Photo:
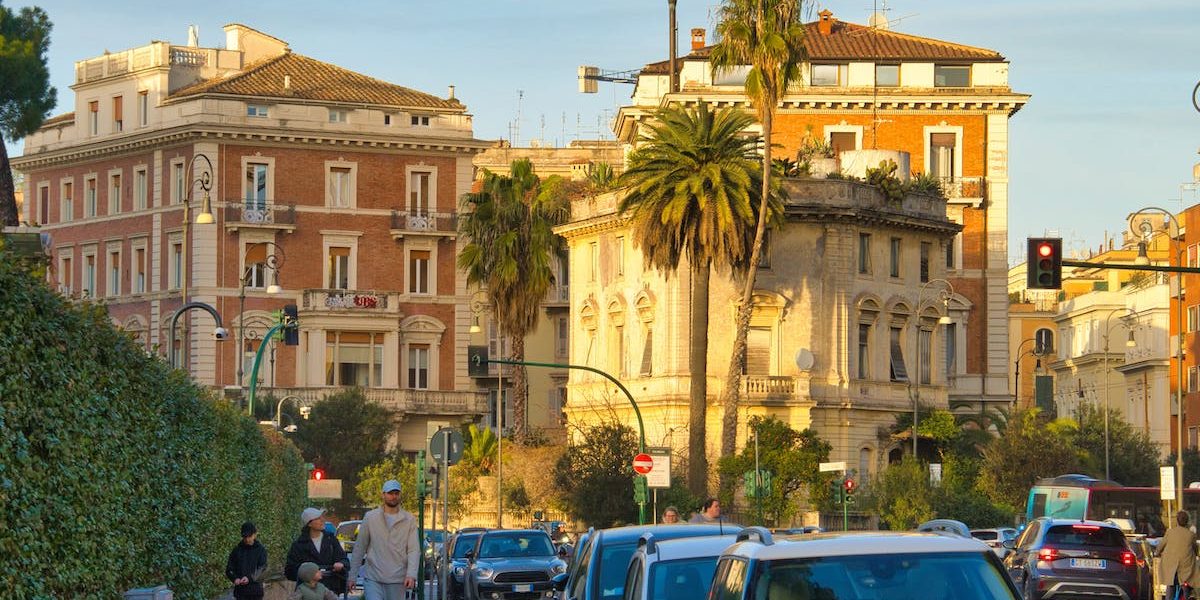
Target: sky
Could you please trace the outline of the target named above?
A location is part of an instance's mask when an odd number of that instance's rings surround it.
[[[253,2],[214,0],[203,2],[36,0],[54,24],[49,59],[52,82],[59,91],[59,113],[71,110],[73,61],[147,44],[154,39],[186,44],[188,24],[198,25],[202,47],[223,46],[222,25],[238,21],[287,41],[294,51],[397,84],[444,96],[450,84],[474,116],[474,134],[481,139],[515,138],[522,146],[534,138],[561,145],[574,139],[612,138],[608,125],[617,107],[628,102],[633,86],[601,83],[598,94],[577,93],[577,66],[587,64],[614,71],[631,70],[667,57],[667,0],[410,0],[334,2],[259,0]],[[1059,235],[1068,252],[1080,253],[1127,229],[1126,216],[1144,206],[1159,206],[1175,212],[1200,200],[1195,191],[1180,187],[1192,181],[1192,165],[1200,161],[1200,113],[1192,106],[1192,92],[1200,77],[1194,58],[1200,50],[1200,13],[1195,0],[1003,0],[890,0],[887,5],[892,30],[997,50],[1009,60],[1011,89],[1033,97],[1010,121],[1009,259],[1021,258],[1025,236]],[[680,55],[690,47],[689,29],[704,26],[711,33],[719,0],[677,0]],[[809,7],[830,9],[838,19],[865,24],[876,0],[824,0]],[[22,7],[35,0],[8,0],[8,7]],[[10,155],[20,154],[20,144],[9,144]]]

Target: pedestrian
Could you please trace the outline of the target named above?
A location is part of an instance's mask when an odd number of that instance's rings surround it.
[[[680,521],[678,509],[673,505],[665,508],[662,518],[662,524],[678,524]]]
[[[1173,600],[1176,587],[1190,585],[1195,564],[1196,550],[1195,551],[1196,535],[1189,527],[1189,514],[1181,509],[1176,516],[1177,525],[1170,527],[1159,543],[1154,555],[1160,559],[1160,581],[1167,584],[1165,600]]]
[[[403,600],[407,591],[414,588],[418,574],[421,550],[419,545],[416,520],[414,516],[400,507],[401,485],[397,480],[387,480],[382,487],[382,506],[366,512],[361,522],[350,572],[351,581],[357,581],[357,573],[362,570],[364,600]]]
[[[566,533],[562,523],[556,523],[553,528],[553,531],[551,535],[552,542],[557,545],[573,543],[570,535]]]
[[[299,535],[290,547],[285,565],[284,574],[288,580],[299,582],[298,569],[302,563],[311,562],[329,569],[334,573],[324,585],[336,593],[344,593],[346,586],[345,576],[348,562],[344,549],[334,535],[327,535],[324,530],[324,510],[315,508],[306,508],[301,515],[302,528]]]
[[[720,516],[721,512],[719,503],[717,499],[709,497],[703,503],[700,511],[693,516],[688,523],[716,523],[720,521]]]
[[[233,587],[232,596],[237,600],[259,599],[263,598],[265,591],[262,583],[268,562],[266,549],[257,539],[257,530],[254,523],[247,521],[241,525],[242,540],[232,550],[228,558],[225,573],[227,578],[232,582]]]
[[[337,600],[337,594],[321,583],[322,574],[318,564],[311,562],[305,562],[297,567],[298,582],[292,593],[288,596],[288,600]]]

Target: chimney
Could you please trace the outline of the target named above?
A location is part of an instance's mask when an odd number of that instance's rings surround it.
[[[189,25],[188,30],[188,36],[187,47],[199,47],[198,32],[198,27],[195,25]]]
[[[706,30],[703,28],[691,28],[691,47],[692,51],[696,51],[702,48],[706,45]]]
[[[833,13],[828,9],[824,9],[818,13],[820,19],[818,23],[818,31],[821,36],[829,36],[832,32],[832,27],[836,20],[832,16]]]
[[[285,74],[283,80],[283,87],[286,92],[291,92],[291,82],[290,75]]]
[[[455,85],[449,85],[448,88],[448,99],[450,100],[454,100],[455,98],[455,89],[456,91]]]

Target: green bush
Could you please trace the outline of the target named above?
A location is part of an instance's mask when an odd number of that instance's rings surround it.
[[[165,583],[181,598],[212,598],[228,585],[222,574],[227,554],[239,538],[239,524],[248,519],[255,521],[274,568],[280,567],[306,497],[304,466],[296,449],[273,431],[266,431],[223,401],[215,400],[185,376],[144,351],[126,333],[114,328],[103,306],[70,304],[0,251],[0,515],[0,587],[7,598],[119,597],[126,589]]]

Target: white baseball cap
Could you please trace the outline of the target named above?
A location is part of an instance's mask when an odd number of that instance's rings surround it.
[[[326,510],[310,507],[304,510],[301,515],[302,525],[306,527],[311,521],[324,515]]]

